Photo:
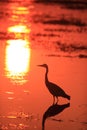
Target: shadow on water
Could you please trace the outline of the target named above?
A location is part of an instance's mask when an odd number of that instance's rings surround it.
[[[47,118],[54,116],[60,113],[66,108],[70,107],[70,103],[65,104],[61,105],[55,104],[52,105],[44,112],[42,122],[42,130],[45,130],[45,122]]]

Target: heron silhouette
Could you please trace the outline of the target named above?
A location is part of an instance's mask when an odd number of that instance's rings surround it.
[[[68,103],[66,104],[60,105],[56,104],[49,106],[49,108],[44,112],[42,120],[42,130],[45,130],[45,122],[47,118],[55,116],[62,112],[63,110],[69,107],[70,107],[70,103]],[[55,120],[58,121],[62,121],[60,120]]]
[[[64,90],[60,87],[54,83],[50,82],[48,79],[48,65],[46,64],[41,64],[43,65],[39,65],[37,66],[44,67],[46,68],[45,79],[45,83],[49,91],[53,96],[53,105],[55,102],[55,97],[57,100],[56,104],[58,101],[58,97],[63,97],[68,99],[69,100],[70,100],[70,96],[66,94]]]

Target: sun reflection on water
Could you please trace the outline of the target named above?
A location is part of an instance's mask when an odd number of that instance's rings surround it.
[[[9,35],[9,40],[8,38],[6,47],[5,56],[5,74],[12,82],[12,83],[20,85],[26,83],[27,81],[27,75],[30,69],[30,61],[31,53],[30,44],[29,35],[31,31],[30,24],[31,23],[27,24],[27,17],[30,13],[30,12],[27,7],[21,6],[20,6],[16,4],[17,5],[11,6],[10,7],[11,12],[11,16],[10,20],[14,21],[8,27],[7,31]],[[20,22],[18,22],[19,20],[20,18]]]
[[[9,40],[7,41],[8,45],[6,48],[6,71],[7,75],[6,73],[7,77],[8,77],[10,78],[17,83],[23,83],[27,81],[24,79],[24,78],[29,70],[30,60],[30,48],[28,46],[28,42],[24,40],[20,39],[16,40]]]
[[[26,26],[21,24],[19,25],[10,26],[8,29],[9,34],[12,35],[13,33],[14,39],[29,39],[29,33],[31,32],[30,25],[29,28]]]
[[[26,26],[22,25],[14,25],[16,26],[9,27],[8,30],[9,32],[20,33],[29,33],[30,31]]]

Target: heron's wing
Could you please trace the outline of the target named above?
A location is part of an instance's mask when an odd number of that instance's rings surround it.
[[[55,96],[60,96],[64,94],[65,94],[64,90],[59,86],[51,82],[49,82],[49,84],[48,88],[51,93]]]

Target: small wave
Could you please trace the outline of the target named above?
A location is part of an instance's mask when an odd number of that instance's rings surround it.
[[[77,3],[69,4],[71,3],[65,4],[67,3],[63,4],[64,6],[64,8],[74,10],[83,10],[87,9],[87,3],[81,3],[75,4]]]
[[[75,18],[71,19],[73,18],[69,19],[62,18],[58,20],[57,19],[51,20],[43,20],[42,22],[43,24],[47,24],[58,25],[58,24],[61,25],[67,25],[80,26],[81,27],[82,26],[86,26],[87,24],[83,22],[79,19],[73,19]]]
[[[75,55],[65,55],[53,54],[49,54],[45,56],[52,57],[60,57],[73,58],[87,58],[87,55],[83,54]]]
[[[85,122],[80,122],[84,125],[87,125],[87,124],[86,120]]]
[[[64,122],[62,121],[64,120],[60,119],[51,118],[51,120],[60,122]]]
[[[65,8],[70,9],[76,9],[80,10],[87,9],[87,2],[84,0],[78,0],[80,1],[76,0],[65,0],[67,1],[63,0],[35,0],[33,1],[37,3],[50,4],[54,4],[59,5],[59,4],[64,6]]]
[[[20,39],[18,38],[23,39],[25,38],[23,37],[27,34],[25,33],[21,33],[20,34],[20,38],[19,35],[17,37],[17,34],[18,34],[20,33],[15,33],[14,32],[10,33],[6,32],[0,32],[0,40],[4,40],[13,39]]]
[[[81,58],[87,58],[87,55],[81,54],[80,53],[78,57]]]
[[[56,42],[56,49],[58,49],[58,48],[62,51],[66,52],[70,52],[83,51],[87,51],[87,46],[83,45],[75,44],[77,45],[73,44],[70,44],[68,45],[65,43]],[[83,55],[80,55],[81,58]]]

